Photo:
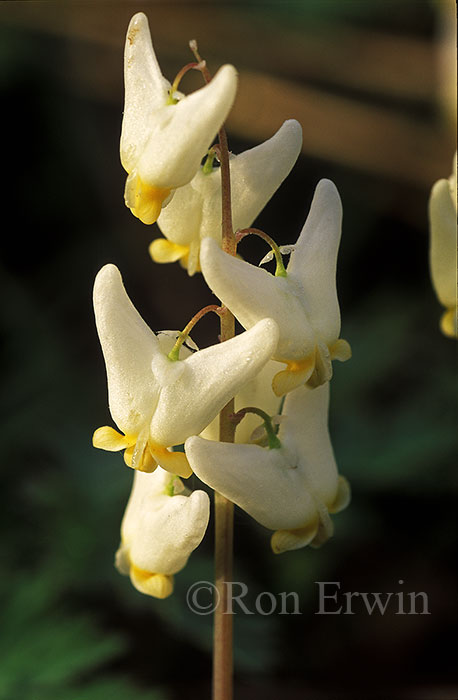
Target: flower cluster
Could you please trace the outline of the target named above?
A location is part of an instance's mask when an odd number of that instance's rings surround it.
[[[336,186],[327,179],[319,182],[303,229],[294,245],[279,247],[269,235],[249,227],[293,167],[301,149],[301,128],[295,120],[287,120],[269,140],[228,160],[232,200],[224,202],[222,143],[212,145],[234,101],[238,77],[233,66],[223,66],[211,80],[204,62],[199,59],[182,70],[172,84],[163,77],[154,54],[146,18],[141,12],[132,18],[127,35],[125,55],[125,107],[121,141],[121,162],[128,173],[125,203],[144,224],[157,223],[164,237],[153,240],[149,252],[156,263],[179,261],[191,275],[201,271],[209,287],[223,303],[199,311],[183,331],[153,332],[136,311],[125,291],[119,270],[113,264],[101,268],[94,285],[94,305],[97,328],[106,364],[110,413],[117,428],[105,426],[94,431],[93,446],[110,451],[124,451],[124,462],[135,470],[133,489],[122,524],[116,564],[139,591],[162,599],[173,591],[173,575],[182,568],[205,534],[209,515],[209,497],[203,489],[190,493],[181,480],[194,473],[202,482],[228,498],[272,532],[271,545],[275,553],[324,543],[333,533],[332,515],[347,506],[351,495],[347,481],[338,474],[328,430],[329,391],[333,360],[346,361],[351,355],[350,345],[340,337],[340,314],[336,288],[336,264],[341,232],[342,208]],[[276,260],[275,274],[250,264],[224,247],[221,226],[225,206],[230,208],[235,246],[248,234],[259,234],[271,247]],[[189,336],[193,325],[208,309],[223,317],[233,313],[245,330],[240,334],[199,351]],[[218,414],[234,396],[235,443],[218,440]],[[178,82],[190,66],[202,72],[208,84],[187,97],[178,91]],[[288,266],[282,262],[285,254],[291,254]]]

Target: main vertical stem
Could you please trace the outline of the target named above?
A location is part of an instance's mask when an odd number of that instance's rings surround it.
[[[215,584],[219,602],[214,614],[213,661],[213,700],[232,700],[233,694],[233,615],[228,612],[228,588],[225,582],[232,581],[233,543],[233,503],[215,491]],[[222,248],[229,254],[235,255],[235,238],[232,228],[231,196],[230,187],[229,153],[226,134],[223,127],[219,133],[222,198]],[[235,423],[231,422],[229,416],[235,411],[233,398],[220,413],[219,440],[225,442],[234,442]],[[235,325],[234,316],[228,310],[221,316],[220,337],[222,343],[235,335]]]
[[[226,582],[232,581],[233,543],[233,503],[215,491],[215,580],[217,604],[214,614],[213,657],[213,700],[232,700],[233,694],[233,636],[232,613],[228,613],[227,587]],[[236,255],[236,242],[232,226],[231,192],[228,141],[224,126],[218,133],[219,142],[222,198],[222,249],[230,255]],[[235,411],[233,398],[220,413],[219,439],[223,442],[234,442],[235,424],[228,418]],[[223,342],[235,336],[235,320],[231,312],[227,310],[220,318],[220,341]],[[205,81],[210,83],[211,75],[199,54],[196,41],[190,41],[190,47],[198,62]]]

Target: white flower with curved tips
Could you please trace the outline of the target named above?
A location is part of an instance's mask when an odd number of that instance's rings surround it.
[[[452,174],[449,179],[442,179],[436,182],[432,189],[429,204],[430,234],[430,266],[433,285],[440,302],[446,309],[441,318],[440,325],[442,332],[449,337],[458,337],[457,279],[457,184],[456,173],[457,163],[455,154]]]
[[[156,336],[145,323],[132,304],[124,288],[119,270],[113,265],[105,265],[98,274],[94,286],[94,306],[97,328],[106,364],[110,413],[122,434],[107,425],[95,431],[92,441],[95,447],[111,451],[125,450],[125,460],[128,465],[143,471],[153,471],[159,463],[165,469],[186,478],[192,473],[184,454],[169,449],[184,442],[187,437],[200,433],[239,390],[258,373],[274,351],[278,338],[277,325],[270,319],[264,319],[252,329],[232,339],[188,355],[185,359],[173,361],[167,356],[174,342],[168,334]]]
[[[329,382],[313,391],[307,387],[301,387],[286,396],[278,437],[281,445],[270,449],[255,445],[220,443],[193,436],[185,442],[185,451],[193,470],[202,481],[238,505],[265,527],[275,531],[271,540],[273,551],[278,553],[308,545],[319,546],[332,535],[333,527],[329,513],[336,513],[348,505],[350,498],[349,485],[343,477],[339,478],[327,426],[329,395]]]
[[[178,477],[159,468],[152,474],[135,472],[132,490],[121,526],[121,543],[116,555],[115,564],[121,574],[129,575],[134,586],[142,593],[159,598],[165,598],[173,592],[173,575],[183,568],[192,552],[200,543],[205,533],[209,518],[209,496],[201,489],[190,494]]]
[[[287,368],[277,374],[273,381],[273,390],[280,396],[307,382],[312,386],[318,386],[332,378],[332,359],[343,361],[351,356],[350,345],[340,338],[340,313],[336,288],[336,262],[341,233],[342,208],[339,195],[334,184],[328,180],[321,180],[316,189],[309,214],[298,240],[293,248],[285,276],[277,276],[223,252],[211,238],[202,241],[200,261],[205,280],[212,290],[233,313],[245,328],[250,328],[266,315],[273,318],[279,326],[280,338],[273,359],[287,364]]]
[[[163,77],[152,46],[147,17],[142,13],[138,13],[132,17],[127,33],[124,59],[125,87],[125,103],[120,148],[121,162],[128,174],[125,191],[126,204],[138,218],[148,225],[154,223],[159,215],[162,205],[170,197],[172,190],[188,183],[196,172],[202,159],[227,116],[236,94],[237,76],[234,67],[229,65],[223,66],[208,85],[185,97],[180,93],[172,90],[171,84]]]
[[[192,276],[199,268],[200,241],[207,236],[212,237],[221,245],[221,168],[212,168],[209,173],[204,165],[197,172],[191,182],[177,191],[169,205],[162,211],[157,222],[165,238],[154,240],[150,246],[150,254],[155,262],[173,262],[179,259]],[[230,157],[230,163],[233,230],[246,228],[250,226],[291,170],[300,153],[302,141],[302,129],[296,120],[287,120],[273,137],[261,144],[238,155]]]

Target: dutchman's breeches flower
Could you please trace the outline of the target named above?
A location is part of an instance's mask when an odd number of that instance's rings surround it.
[[[192,276],[199,268],[199,256],[201,239],[212,236],[221,246],[221,169],[212,167],[211,154],[207,163],[199,169],[190,183],[175,192],[173,199],[161,213],[157,222],[165,238],[153,241],[150,247],[150,254],[155,262],[173,262],[179,259]],[[287,120],[274,136],[265,142],[230,159],[232,207],[233,230],[249,227],[289,173],[297,159],[302,146],[302,129],[296,120]]]
[[[446,309],[441,319],[440,326],[443,333],[450,337],[458,337],[457,280],[457,180],[456,173],[457,163],[455,154],[452,174],[449,179],[442,179],[436,182],[432,189],[429,204],[430,234],[430,266],[433,285],[440,302]]]
[[[339,195],[334,184],[328,180],[321,180],[316,189],[309,215],[291,254],[291,258],[283,276],[277,276],[223,252],[214,240],[207,238],[202,242],[200,261],[205,280],[212,290],[232,312],[245,328],[251,328],[264,317],[273,318],[279,326],[280,338],[273,359],[287,364],[287,368],[277,374],[273,381],[273,388],[278,397],[307,382],[311,386],[319,386],[332,378],[332,360],[346,361],[352,355],[348,342],[340,338],[340,313],[336,288],[336,264],[341,232],[342,209]]]
[[[158,468],[153,474],[135,473],[133,487],[121,527],[121,543],[116,555],[116,566],[122,574],[129,575],[133,584],[140,592],[159,598],[165,598],[173,592],[173,575],[182,569],[186,564],[190,554],[200,543],[207,528],[209,516],[209,496],[200,489],[190,494],[178,477]]]
[[[105,265],[97,275],[94,287],[94,306],[97,328],[106,364],[110,412],[121,433],[107,426],[95,430],[93,446],[112,451],[125,450],[125,460],[128,465],[141,471],[152,472],[158,464],[166,470],[186,478],[192,473],[186,458],[182,452],[171,451],[172,447],[181,444],[191,435],[199,434],[238,391],[258,373],[274,352],[278,341],[278,329],[275,322],[267,318],[256,324],[252,329],[224,342],[193,353],[181,348],[184,359],[171,360],[168,354],[178,333],[171,338],[169,333],[154,334],[136,311],[125,291],[119,271],[114,265]]]
[[[162,76],[152,45],[146,16],[142,12],[133,16],[128,29],[125,48],[125,102],[120,149],[122,165],[128,173],[125,192],[126,204],[143,223],[151,224],[156,221],[163,205],[168,201],[173,190],[186,184],[193,178],[199,167],[202,159],[227,116],[234,100],[237,84],[237,75],[233,66],[227,65],[222,67],[208,85],[185,97]]]
[[[273,552],[278,553],[308,545],[319,546],[333,534],[333,526],[329,513],[335,513],[345,508],[351,498],[347,481],[338,474],[327,425],[329,397],[329,382],[318,388],[301,387],[289,393],[285,401],[279,430],[270,447],[216,442],[196,436],[188,439],[185,444],[187,457],[196,475],[205,483],[238,505],[265,527],[275,531],[271,541]]]

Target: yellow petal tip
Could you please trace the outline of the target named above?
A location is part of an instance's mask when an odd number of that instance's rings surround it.
[[[132,583],[137,590],[142,593],[159,599],[165,599],[173,593],[174,582],[173,576],[145,571],[131,564],[130,571],[130,578]]]

